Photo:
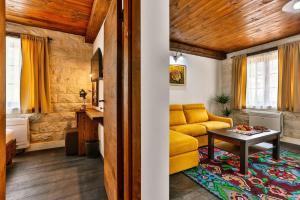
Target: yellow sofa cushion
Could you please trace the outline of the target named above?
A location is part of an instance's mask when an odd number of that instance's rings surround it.
[[[209,121],[205,122],[199,123],[199,125],[202,125],[206,127],[208,131],[209,130],[215,130],[220,129],[229,128],[232,126],[229,123],[217,121]]]
[[[198,150],[197,150],[190,152],[174,156],[170,157],[169,160],[169,174],[173,174],[187,169],[198,166],[199,162],[199,154]]]
[[[233,127],[233,120],[231,118],[227,117],[223,117],[217,116],[213,114],[208,112],[209,120],[212,121],[217,121],[224,122],[230,124],[230,127]]]
[[[189,135],[194,137],[206,134],[207,132],[207,130],[205,126],[198,124],[186,124],[188,125],[171,126],[170,129],[175,131]]]
[[[183,110],[183,106],[178,104],[179,105],[170,105],[169,120],[171,121],[169,122],[170,126],[181,125],[186,124],[186,120]]]
[[[183,108],[186,119],[188,124],[198,123],[208,121],[209,119],[207,112],[205,108],[204,104],[185,104],[187,105],[183,105]]]
[[[169,136],[170,138],[170,157],[173,156],[185,153],[194,151],[198,149],[198,140],[190,136],[180,133],[170,130]]]

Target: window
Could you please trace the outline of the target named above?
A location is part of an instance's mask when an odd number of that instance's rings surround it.
[[[15,113],[20,112],[20,87],[21,65],[21,43],[20,38],[11,37],[7,36],[9,37],[6,37],[6,112],[9,113]]]
[[[247,108],[264,109],[277,109],[278,81],[278,50],[257,55],[247,57],[247,83],[246,106]]]

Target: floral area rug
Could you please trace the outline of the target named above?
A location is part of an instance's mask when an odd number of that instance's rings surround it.
[[[281,158],[278,162],[272,159],[272,151],[267,151],[254,154],[249,157],[249,170],[247,175],[239,174],[239,156],[237,156],[219,149],[215,148],[215,161],[209,161],[207,154],[207,147],[199,148],[200,158],[200,162],[199,166],[185,171],[183,173],[189,177],[209,191],[221,199],[230,200],[245,200],[249,199],[258,200],[280,200],[284,199],[293,200],[300,200],[300,154],[293,153],[288,151],[281,151]]]

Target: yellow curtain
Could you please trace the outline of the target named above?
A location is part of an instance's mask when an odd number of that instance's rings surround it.
[[[278,47],[279,65],[279,76],[278,97],[278,109],[283,111],[300,112],[300,42],[296,42],[292,43],[283,45]]]
[[[231,103],[233,109],[241,109],[246,108],[246,92],[247,72],[247,59],[246,55],[241,55],[243,56],[237,56],[233,58],[232,71],[232,99]]]
[[[47,113],[51,111],[50,98],[50,88],[49,65],[49,59],[48,38],[45,38],[28,35],[21,35],[22,53],[22,66],[20,91],[21,111],[23,113],[33,113],[31,112],[40,113]]]

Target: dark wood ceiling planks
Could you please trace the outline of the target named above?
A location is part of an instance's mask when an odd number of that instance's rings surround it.
[[[170,0],[170,37],[172,42],[181,43],[195,47],[202,48],[214,51],[227,53],[247,48],[280,39],[300,33],[300,14],[291,14],[282,12],[282,6],[289,1],[287,0],[211,0]]]
[[[97,35],[106,15],[109,6],[110,0],[95,0],[95,4],[93,0],[6,0],[6,19],[7,21],[26,25],[38,27],[69,33],[85,36],[87,35],[86,40],[89,42],[93,42]],[[91,25],[96,22],[95,26]],[[103,2],[103,7],[100,6]]]

